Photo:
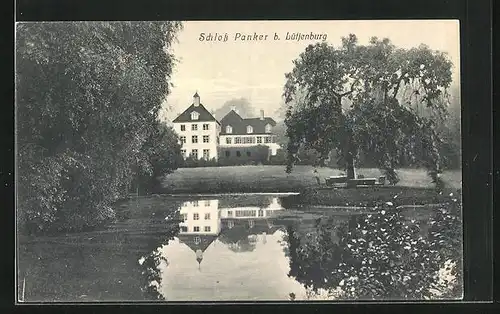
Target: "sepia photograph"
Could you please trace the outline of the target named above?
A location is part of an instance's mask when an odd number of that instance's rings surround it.
[[[16,273],[17,303],[186,302],[316,302],[463,300],[462,170],[460,76],[460,29],[458,20],[384,20],[256,21],[154,21],[20,22],[15,25]]]

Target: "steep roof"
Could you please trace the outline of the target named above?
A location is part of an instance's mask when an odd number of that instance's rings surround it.
[[[207,249],[210,244],[217,238],[217,235],[207,235],[199,234],[201,235],[189,234],[179,234],[177,237],[179,238],[180,242],[185,244],[189,247],[195,252],[199,249],[203,252]],[[194,240],[195,240],[195,237],[200,237],[201,242],[197,244]]]
[[[203,122],[214,121],[220,124],[220,122],[202,105],[204,104],[198,104],[200,105],[196,106],[193,104],[190,106],[182,113],[176,118],[172,121],[173,123],[190,122]],[[195,120],[191,120],[191,114],[194,110],[195,111],[199,113],[199,119]]]
[[[223,135],[228,134],[226,131],[226,126],[230,125],[233,132],[229,134],[239,135],[247,134],[247,126],[252,126],[253,130],[253,134],[265,134],[265,125],[269,124],[274,127],[276,124],[275,120],[269,117],[264,117],[263,121],[259,118],[243,118],[237,113],[232,109],[227,115],[222,118],[220,122],[221,126],[221,130],[220,134]]]
[[[254,225],[251,229],[248,225],[248,221],[252,219],[226,219],[222,223],[223,227],[219,238],[221,241],[229,243],[229,242],[234,243],[243,239],[246,239],[249,235],[253,235],[260,234],[264,232],[268,234],[274,234],[280,227],[276,226],[269,227],[268,222],[273,220],[269,219],[258,219],[254,220]],[[231,220],[235,223],[233,228],[228,228],[227,224],[229,220]]]

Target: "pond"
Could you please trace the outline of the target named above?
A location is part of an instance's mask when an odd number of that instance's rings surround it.
[[[314,299],[386,299],[461,298],[461,260],[461,222],[449,208],[341,208],[299,205],[287,201],[287,195],[244,194],[240,195],[152,196],[133,199],[116,206],[118,221],[94,231],[32,238],[20,237],[18,245],[18,293],[20,301],[31,302],[147,301],[152,300],[181,301],[278,301]]]

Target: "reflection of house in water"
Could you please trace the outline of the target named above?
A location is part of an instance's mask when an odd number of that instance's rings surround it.
[[[180,232],[178,236],[180,242],[185,244],[191,248],[195,253],[199,264],[201,263],[205,251],[219,236],[219,240],[229,246],[229,248],[235,251],[252,251],[255,247],[256,243],[260,238],[263,243],[266,243],[266,235],[275,233],[278,229],[273,223],[273,216],[279,211],[283,210],[276,197],[265,207],[249,207],[219,208],[219,200],[199,200],[184,202],[180,208],[180,213],[184,221],[179,224],[180,228]]]
[[[279,204],[277,198],[274,198],[270,205],[266,207],[248,207],[226,208],[221,208],[221,234],[219,240],[228,245],[233,251],[252,251],[255,247],[256,242],[260,238],[265,244],[267,234],[273,234],[279,229],[272,223],[276,212],[284,210]]]
[[[203,258],[203,254],[210,244],[216,239],[220,232],[221,226],[220,212],[218,209],[218,200],[192,200],[194,201],[184,202],[180,208],[180,213],[184,221],[179,224],[180,230],[178,237],[179,241],[187,245],[195,252],[198,263],[200,264]]]

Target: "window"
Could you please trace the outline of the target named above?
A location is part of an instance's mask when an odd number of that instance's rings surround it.
[[[200,231],[200,227],[198,226],[194,226],[193,231],[195,232],[199,232]],[[201,241],[198,241],[199,244]],[[195,237],[195,241],[196,243],[196,239]],[[197,237],[198,239],[200,238],[198,237]]]
[[[264,215],[264,211],[263,210],[259,210],[258,212],[258,216],[261,217],[265,216]]]
[[[232,217],[233,216],[233,212],[232,211],[228,211],[228,213],[227,211],[228,217]]]
[[[198,201],[196,200],[197,201],[193,201],[192,204],[193,207],[198,207],[199,205]]]
[[[253,137],[244,137],[243,139],[245,144],[251,144],[255,143],[255,138]]]
[[[249,158],[251,156],[251,152],[249,151],[247,151],[246,154]]]
[[[253,127],[249,125],[248,127],[247,125],[247,133],[253,133]]]
[[[225,155],[226,157],[230,157],[230,151],[225,151]]]
[[[191,127],[192,132],[193,131],[197,131],[198,129],[198,125],[196,124],[192,124]]]
[[[186,129],[186,127],[183,123],[180,127],[181,131],[185,131]]]
[[[210,159],[210,152],[209,154],[210,150],[208,149],[203,149],[203,159],[208,160]]]
[[[206,220],[210,220],[210,213],[205,213],[204,219]]]
[[[194,135],[193,137],[192,135],[192,143],[198,143],[198,136]]]
[[[241,155],[240,151],[237,151],[236,153],[237,157],[241,157]]]
[[[226,144],[232,144],[232,138],[228,137],[226,139]]]
[[[199,113],[195,111],[194,110],[191,114],[191,119],[194,120],[198,120],[199,118]]]
[[[186,150],[185,149],[181,149],[181,154],[183,158],[186,158]]]
[[[201,243],[201,238],[198,236],[197,235],[194,239],[194,243],[197,245]],[[196,228],[198,228],[197,232],[198,230],[199,232],[199,227],[195,227]]]
[[[209,130],[209,124],[203,124],[203,130]]]
[[[259,136],[257,138],[257,144],[261,144],[262,142],[262,138],[263,137]]]
[[[211,227],[209,226],[205,226],[204,229],[205,232],[211,232]]]
[[[233,132],[231,131],[233,131],[231,126],[229,125],[227,126],[226,127],[226,133],[230,133],[229,134]]]
[[[187,226],[181,226],[180,231],[183,232],[187,232],[188,230]]]
[[[204,204],[206,208],[207,207],[210,207],[211,203],[211,201],[209,200],[205,200]]]
[[[191,152],[191,157],[195,159],[198,159],[198,151],[197,149],[193,149]]]
[[[199,220],[199,214],[198,213],[194,213],[193,216],[193,220]]]
[[[185,144],[186,142],[186,136],[180,136],[180,140],[182,144]]]
[[[235,140],[235,144],[241,144],[242,142],[242,141],[241,137],[236,137]]]
[[[209,135],[203,135],[203,143],[209,143]]]
[[[267,133],[271,133],[271,128],[273,127],[269,124],[268,123],[265,127],[265,132]]]
[[[182,213],[182,218],[184,221],[187,220],[188,217],[186,213],[184,213],[183,215]]]
[[[257,216],[257,211],[255,210],[239,210],[235,211],[235,216],[238,217],[253,217]]]
[[[266,138],[265,136],[265,143],[271,143],[271,137],[267,136]]]

